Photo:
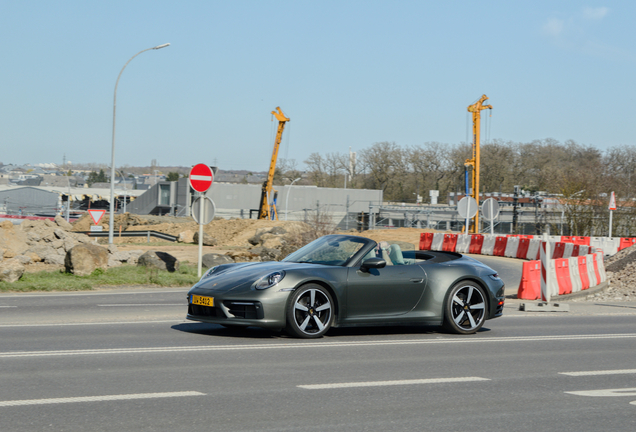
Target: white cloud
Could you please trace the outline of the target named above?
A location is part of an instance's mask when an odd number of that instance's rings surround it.
[[[549,18],[545,25],[543,27],[543,32],[549,36],[554,37],[558,37],[563,33],[565,25],[564,21],[560,19],[556,18]]]
[[[560,48],[570,51],[575,51],[596,57],[613,58],[621,58],[633,61],[635,56],[630,53],[606,43],[598,37],[599,31],[601,35],[600,21],[606,18],[610,11],[608,7],[583,7],[577,12],[569,16],[554,17],[554,16],[547,18],[542,27],[542,33],[551,43]]]
[[[599,20],[603,18],[608,14],[609,10],[607,7],[599,7],[595,8],[589,7],[585,7],[583,10],[583,14],[586,19],[595,20]]]

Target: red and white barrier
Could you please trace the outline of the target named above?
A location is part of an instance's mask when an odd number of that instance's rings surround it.
[[[485,235],[484,238],[482,246],[481,253],[483,255],[493,255],[495,246],[496,238],[496,236],[492,235]]]
[[[609,252],[613,253],[636,244],[636,239],[601,238],[558,236],[549,237],[547,244],[537,236],[504,236],[473,234],[469,235],[461,235],[449,233],[420,233],[420,250],[444,251],[499,256],[529,260],[523,263],[522,277],[518,292],[518,298],[532,300],[542,298],[548,301],[551,297],[579,292],[601,284],[607,280],[603,258]],[[543,259],[546,272],[542,273],[541,259]]]
[[[504,257],[514,258],[518,257],[517,256],[517,252],[519,247],[520,239],[517,237],[509,237],[506,246],[504,253]]]
[[[571,284],[572,284],[572,293],[580,292],[582,289],[582,283],[579,272],[578,257],[572,257],[568,259]]]
[[[472,236],[468,235],[459,235],[457,239],[456,247],[455,252],[465,254],[469,253],[471,242]]]
[[[432,243],[431,248],[430,250],[437,251],[442,251],[444,238],[444,234],[442,233],[435,233],[433,239]]]

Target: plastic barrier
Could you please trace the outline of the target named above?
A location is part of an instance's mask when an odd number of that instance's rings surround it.
[[[444,234],[442,233],[435,233],[433,239],[430,250],[435,251],[442,251],[444,238]]]
[[[482,252],[480,252],[484,255],[493,255],[494,248],[495,246],[496,236],[492,235],[485,235],[484,238],[482,246]]]
[[[471,241],[471,236],[469,235],[458,235],[456,245],[455,252],[464,254],[469,252],[470,245]]]
[[[520,240],[518,237],[509,237],[507,241],[506,247],[504,252],[504,256],[507,257],[512,258],[516,258]]]
[[[635,243],[636,245],[636,238],[621,238],[620,241],[619,247],[619,251],[626,248],[633,246]]]
[[[473,234],[475,235],[470,235],[471,240],[470,241],[469,253],[474,254],[481,254],[482,252],[482,248],[484,240],[484,236],[479,234]]]
[[[601,277],[599,269],[599,265],[598,252],[593,254],[592,253],[593,267],[594,272],[596,279],[596,285],[598,285],[603,282],[603,281]]]
[[[551,244],[552,251],[552,259],[558,259],[563,258],[564,251],[565,247],[565,243],[560,242],[556,242]]]
[[[593,287],[599,284],[597,276],[594,267],[594,262],[593,258],[594,256],[595,255],[591,254],[586,255],[587,270],[587,274],[589,282],[589,287]]]
[[[499,256],[503,257],[504,255],[508,239],[507,237],[497,236],[495,242],[493,253],[494,256]]]
[[[599,272],[600,278],[601,283],[606,281],[608,279],[607,278],[604,265],[604,258],[602,252],[598,252],[594,255],[597,257],[597,261],[595,262],[599,265],[597,267]]]
[[[558,291],[559,295],[569,294],[572,293],[572,285],[570,277],[569,262],[570,261],[566,258],[555,259],[556,273],[559,289]]]
[[[604,264],[604,254],[610,255],[636,244],[636,238],[618,238],[563,236],[552,236],[550,244],[552,259],[548,261],[548,270],[546,275],[551,297],[579,292],[601,284],[607,280]],[[463,235],[446,233],[420,233],[420,250],[448,251],[453,252],[500,256],[530,260],[523,263],[523,271],[517,298],[529,300],[545,299],[541,292],[542,277],[540,255],[542,240],[540,236],[520,235],[510,235],[504,236],[473,234]]]
[[[602,248],[605,255],[615,255],[619,250],[620,245],[621,241],[621,238],[604,238],[603,247],[600,248]],[[590,245],[593,246],[597,246],[595,245]]]
[[[589,246],[590,244],[590,237],[576,236],[572,236],[571,238],[573,243],[580,245],[584,245]]]
[[[582,291],[582,284],[581,279],[579,273],[578,257],[573,257],[568,259],[569,268],[570,272],[570,279],[572,286],[572,291],[573,293]]]
[[[429,232],[425,233],[421,233],[420,236],[419,250],[430,250],[433,239],[434,233],[430,233]]]
[[[535,260],[523,262],[522,275],[521,281],[518,290],[517,297],[518,299],[533,300],[541,299],[541,276],[540,261]]]
[[[524,238],[520,238],[519,240],[519,244],[517,250],[516,258],[521,259],[526,259],[528,251],[528,248],[530,244],[530,239]]]
[[[454,252],[456,247],[457,241],[457,234],[444,234],[443,241],[442,250],[448,252]]]
[[[548,274],[548,280],[551,298],[559,295],[559,287],[557,275],[556,270],[556,260],[548,260],[549,265]],[[543,297],[542,295],[542,299],[545,300]]]
[[[526,254],[526,259],[530,260],[534,260],[538,259],[540,251],[541,244],[541,240],[537,239],[531,239],[529,245],[527,255]]]
[[[582,291],[583,290],[589,289],[590,285],[589,283],[589,279],[587,269],[587,263],[586,256],[579,256],[581,257],[577,257],[579,270],[579,274],[582,286],[581,287]]]

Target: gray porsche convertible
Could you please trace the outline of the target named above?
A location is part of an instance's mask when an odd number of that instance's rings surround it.
[[[210,268],[189,291],[187,319],[233,327],[255,326],[279,330],[284,329],[291,335],[303,338],[320,338],[332,327],[390,325],[442,325],[450,332],[462,334],[477,333],[485,321],[502,315],[504,302],[504,284],[495,271],[476,260],[457,253],[447,252],[418,251],[401,242],[376,242],[368,238],[346,235],[328,235],[315,240],[280,261],[224,264]]]

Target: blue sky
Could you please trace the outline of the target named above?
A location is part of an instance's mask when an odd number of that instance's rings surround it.
[[[301,168],[308,154],[357,151],[384,140],[406,147],[433,141],[454,144],[467,141],[467,107],[485,93],[493,107],[487,137],[520,142],[548,138],[570,140],[601,149],[636,144],[633,124],[636,54],[636,1],[581,2],[577,1],[321,1],[16,1],[0,0],[0,36],[3,40],[0,73],[0,163],[62,163],[64,156],[74,163],[110,163],[114,85],[122,66],[138,51],[168,42],[167,48],[145,52],[132,61],[121,76],[117,96],[116,165],[149,165],[154,158],[160,166],[215,163],[222,169],[267,170],[276,126],[269,112],[279,105],[291,120],[286,129],[279,157],[296,160]]]

